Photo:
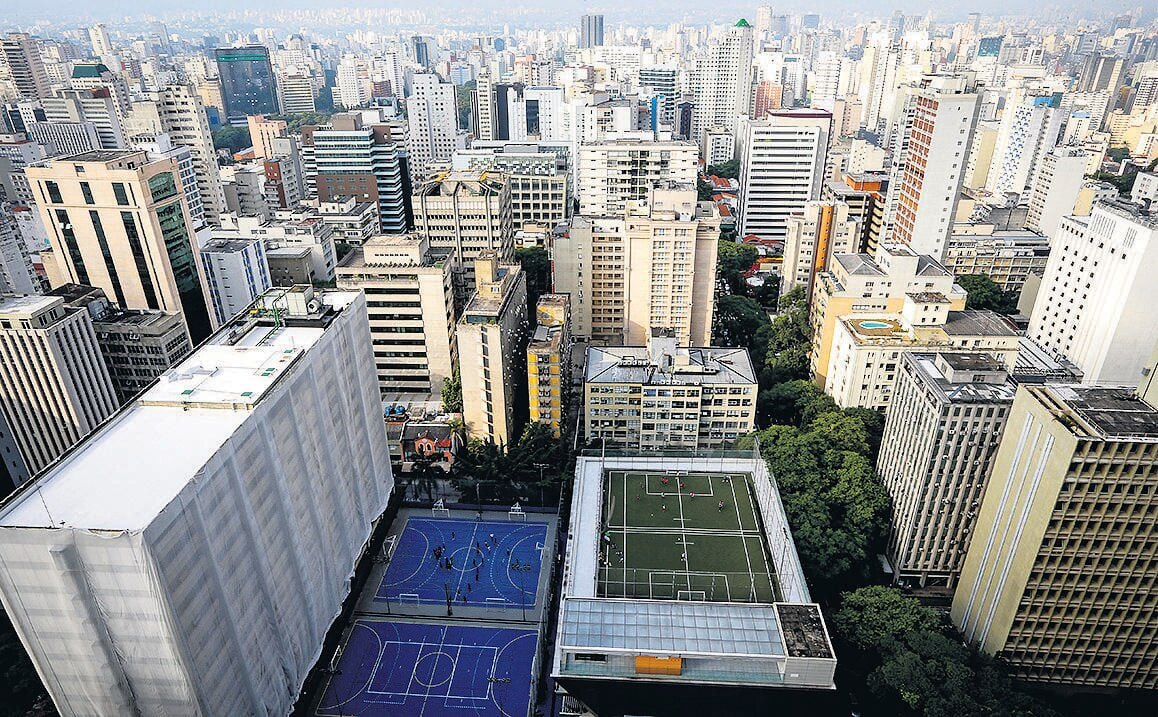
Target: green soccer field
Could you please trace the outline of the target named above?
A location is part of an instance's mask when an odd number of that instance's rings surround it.
[[[774,602],[778,597],[773,565],[760,529],[748,474],[679,474],[608,471],[605,489],[598,594],[607,597],[745,602]]]

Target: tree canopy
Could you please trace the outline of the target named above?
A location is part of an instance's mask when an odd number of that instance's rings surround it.
[[[1005,292],[988,274],[963,275],[957,278],[957,283],[969,293],[966,302],[966,308],[989,310],[1004,314],[1013,314],[1017,312],[1017,296],[1015,292]]]
[[[212,132],[213,145],[217,149],[228,149],[232,154],[252,146],[252,142],[248,128],[244,126],[224,126]]]
[[[516,443],[505,448],[490,441],[472,440],[459,452],[453,469],[451,482],[465,500],[473,500],[483,503],[508,505],[517,502],[552,505],[557,501],[563,478],[569,466],[569,457],[566,444],[556,438],[548,425],[530,421]]]
[[[519,248],[515,252],[515,257],[525,273],[527,282],[528,304],[530,308],[529,315],[533,316],[538,299],[542,294],[550,292],[552,284],[551,271],[551,262],[547,250],[542,247]]]
[[[720,164],[712,165],[707,168],[707,174],[729,179],[738,179],[740,170],[740,161],[737,159],[732,159]]]

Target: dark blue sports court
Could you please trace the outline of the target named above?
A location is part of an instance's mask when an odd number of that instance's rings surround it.
[[[454,606],[520,609],[531,608],[535,605],[547,528],[545,523],[509,522],[412,517],[408,521],[393,550],[392,556],[375,596],[375,600],[401,604],[446,604],[449,597]]]
[[[338,664],[337,673],[330,677],[316,713],[319,717],[350,716],[430,717],[451,714],[466,717],[525,717],[529,709],[536,638],[534,630],[390,622],[360,619],[355,622]]]

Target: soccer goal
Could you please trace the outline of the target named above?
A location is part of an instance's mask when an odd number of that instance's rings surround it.
[[[432,516],[438,518],[450,518],[450,510],[445,505],[444,499],[438,499],[432,507]]]
[[[513,504],[508,512],[508,519],[512,521],[526,521],[527,516],[520,503]]]
[[[706,602],[706,592],[701,590],[679,590],[677,593],[676,599],[680,601],[687,601]]]

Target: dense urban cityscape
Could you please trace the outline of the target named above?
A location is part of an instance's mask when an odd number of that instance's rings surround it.
[[[408,3],[102,2],[84,6],[49,0],[4,10],[0,48],[0,717],[168,715],[571,717],[787,715],[1072,717],[1158,714],[1158,305],[1158,7],[1151,5],[742,5]]]

